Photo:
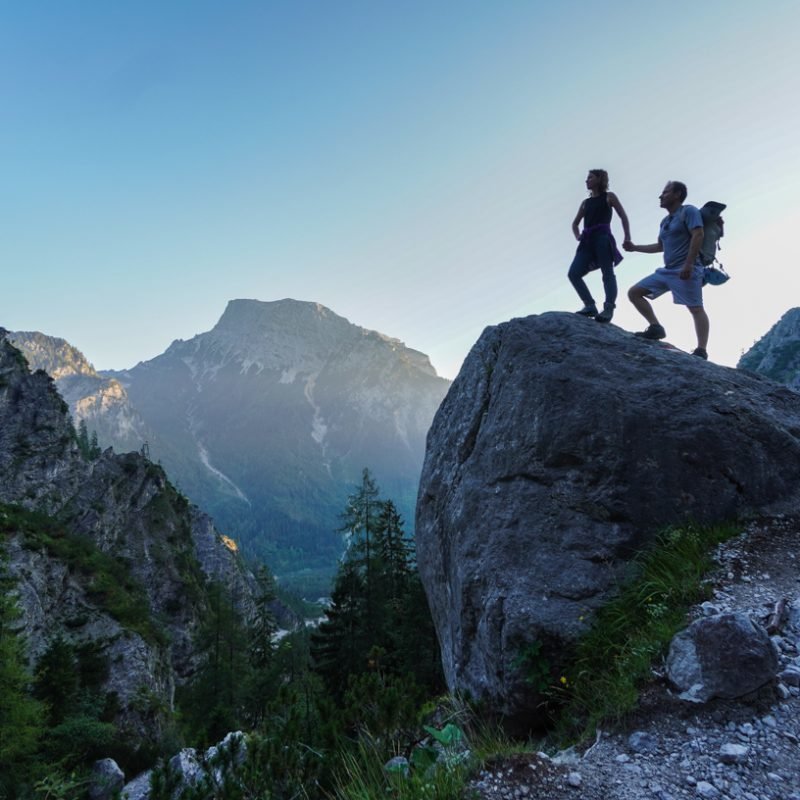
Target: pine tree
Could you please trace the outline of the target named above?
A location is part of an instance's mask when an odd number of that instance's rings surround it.
[[[43,733],[43,707],[30,693],[31,678],[26,669],[24,642],[19,632],[20,613],[13,593],[14,581],[9,575],[4,557],[0,554],[0,796],[14,797],[19,785],[29,781],[31,765],[37,749],[38,742]]]
[[[211,583],[209,590],[209,606],[206,617],[198,633],[197,646],[202,655],[202,661],[195,679],[183,695],[181,705],[193,738],[199,738],[206,742],[216,740],[240,726],[244,712],[243,707],[246,688],[250,681],[250,669],[247,633],[237,609],[225,587],[218,583]]]
[[[54,726],[62,722],[75,708],[79,686],[79,672],[75,653],[73,649],[61,636],[57,636],[50,644],[36,665],[34,688],[35,696],[44,703],[47,709],[47,721],[50,726]]]
[[[275,581],[268,569],[263,565],[256,571],[255,617],[248,630],[249,648],[250,678],[246,693],[246,704],[248,717],[253,726],[258,726],[264,719],[268,702],[274,695],[278,681],[275,662],[276,638],[278,627],[272,607],[276,597]]]
[[[311,637],[311,653],[315,671],[322,677],[328,689],[334,697],[340,698],[347,684],[348,676],[362,673],[366,666],[368,647],[365,627],[365,582],[356,562],[347,558],[340,567],[332,594],[330,606],[325,610],[325,617]]]
[[[413,544],[404,531],[402,519],[392,501],[380,499],[377,486],[366,468],[357,491],[349,497],[341,530],[350,535],[348,545],[334,584],[331,604],[317,630],[312,636],[312,657],[314,668],[338,703],[344,702],[348,684],[369,672],[380,673],[380,682],[403,678],[437,692],[442,686],[437,643],[427,604],[417,572]],[[362,688],[373,685],[369,680],[357,681]]]

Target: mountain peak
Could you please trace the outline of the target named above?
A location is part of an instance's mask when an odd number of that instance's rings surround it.
[[[234,299],[229,301],[223,315],[209,332],[196,335],[189,343],[177,339],[167,351],[194,365],[199,356],[207,363],[226,363],[231,360],[239,361],[245,370],[254,365],[259,369],[291,370],[295,373],[313,374],[332,357],[344,353],[358,351],[363,355],[367,352],[384,352],[388,350],[415,370],[436,377],[436,373],[427,356],[406,346],[401,340],[356,325],[318,302],[302,301],[288,298],[276,301],[263,301],[252,299]]]
[[[8,337],[13,344],[24,353],[31,370],[42,369],[49,374],[56,380],[73,375],[80,375],[98,377],[97,373],[82,352],[61,338],[49,336],[37,331],[28,332],[20,331],[8,333]]]

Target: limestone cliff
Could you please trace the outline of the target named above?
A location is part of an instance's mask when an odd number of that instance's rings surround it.
[[[708,523],[734,518],[770,502],[796,496],[800,485],[800,394],[755,375],[705,362],[662,344],[638,339],[614,326],[603,326],[571,314],[547,313],[487,328],[471,351],[434,420],[428,439],[416,514],[418,563],[441,643],[445,673],[451,689],[465,690],[521,724],[534,719],[537,699],[517,667],[522,650],[536,642],[543,660],[555,668],[571,642],[585,630],[594,610],[605,602],[625,577],[629,559],[667,525],[692,521]]]
[[[774,380],[788,385],[796,389],[800,389],[800,308],[793,308],[786,312],[782,317],[739,361],[739,368],[750,370],[766,376]]]
[[[109,449],[92,461],[81,455],[66,404],[57,393],[52,379],[44,371],[30,372],[23,357],[0,328],[0,504],[0,545],[7,551],[17,584],[32,664],[59,634],[75,645],[94,643],[111,666],[104,691],[115,694],[119,709],[117,721],[132,732],[155,734],[164,709],[171,708],[175,683],[190,675],[195,667],[193,636],[207,606],[207,579],[223,580],[248,607],[250,592],[246,572],[206,515],[191,505],[172,487],[161,468],[136,453],[116,455]]]

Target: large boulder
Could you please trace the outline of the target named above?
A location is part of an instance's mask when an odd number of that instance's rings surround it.
[[[445,674],[450,688],[467,692],[510,720],[525,725],[533,723],[539,698],[520,666],[527,662],[528,676],[561,667],[570,644],[585,630],[595,609],[606,603],[626,576],[627,563],[667,525],[692,521],[707,523],[728,520],[797,492],[800,478],[800,394],[755,375],[715,365],[660,343],[641,340],[615,327],[565,313],[546,313],[487,328],[472,349],[435,418],[430,431],[417,504],[416,531],[419,566],[440,641]]]
[[[680,692],[681,699],[701,703],[717,697],[730,699],[741,697],[758,689],[774,677],[779,667],[778,651],[763,626],[754,624],[747,614],[739,612],[715,615],[697,620],[673,638],[666,663],[667,676]]]

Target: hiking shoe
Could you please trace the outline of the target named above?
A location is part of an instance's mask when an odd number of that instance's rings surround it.
[[[651,340],[660,340],[666,337],[665,329],[659,324],[652,324],[644,331],[635,333],[635,336]]]
[[[692,355],[697,356],[707,361],[708,357],[707,351],[703,348],[697,347],[692,353]]]
[[[592,318],[597,316],[598,313],[596,305],[592,304],[583,307],[583,308],[576,312],[576,314],[583,316]]]
[[[595,320],[601,323],[606,323],[610,322],[613,317],[614,312],[613,308],[604,307],[602,311],[596,315]]]

